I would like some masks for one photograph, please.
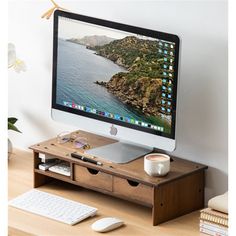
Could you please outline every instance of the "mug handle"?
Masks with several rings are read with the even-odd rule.
[[[159,162],[157,171],[159,175],[162,175],[163,174],[164,166],[161,162],[160,164]]]

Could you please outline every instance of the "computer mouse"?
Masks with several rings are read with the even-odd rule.
[[[98,220],[91,225],[91,227],[94,231],[101,232],[105,232],[110,231],[119,227],[123,225],[124,223],[123,221],[117,218],[109,217],[105,217],[107,218],[103,218]]]

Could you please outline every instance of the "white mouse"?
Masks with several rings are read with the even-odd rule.
[[[107,217],[108,218],[103,218],[99,220],[98,220],[91,225],[91,227],[94,231],[101,232],[105,232],[110,231],[119,227],[125,223],[121,220],[117,218]]]

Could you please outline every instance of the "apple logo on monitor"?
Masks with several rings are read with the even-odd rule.
[[[110,128],[110,134],[115,136],[116,135],[117,135],[118,130],[113,124]]]

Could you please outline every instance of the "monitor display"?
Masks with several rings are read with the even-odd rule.
[[[177,78],[178,42],[174,36],[167,34],[135,27],[119,24],[113,24],[108,22],[96,20],[91,22],[90,18],[81,16],[80,19],[63,16],[58,16],[57,23],[57,31],[54,40],[54,55],[53,94],[53,106],[57,108],[77,114],[150,133],[174,139],[175,133],[175,122],[176,100]]]

